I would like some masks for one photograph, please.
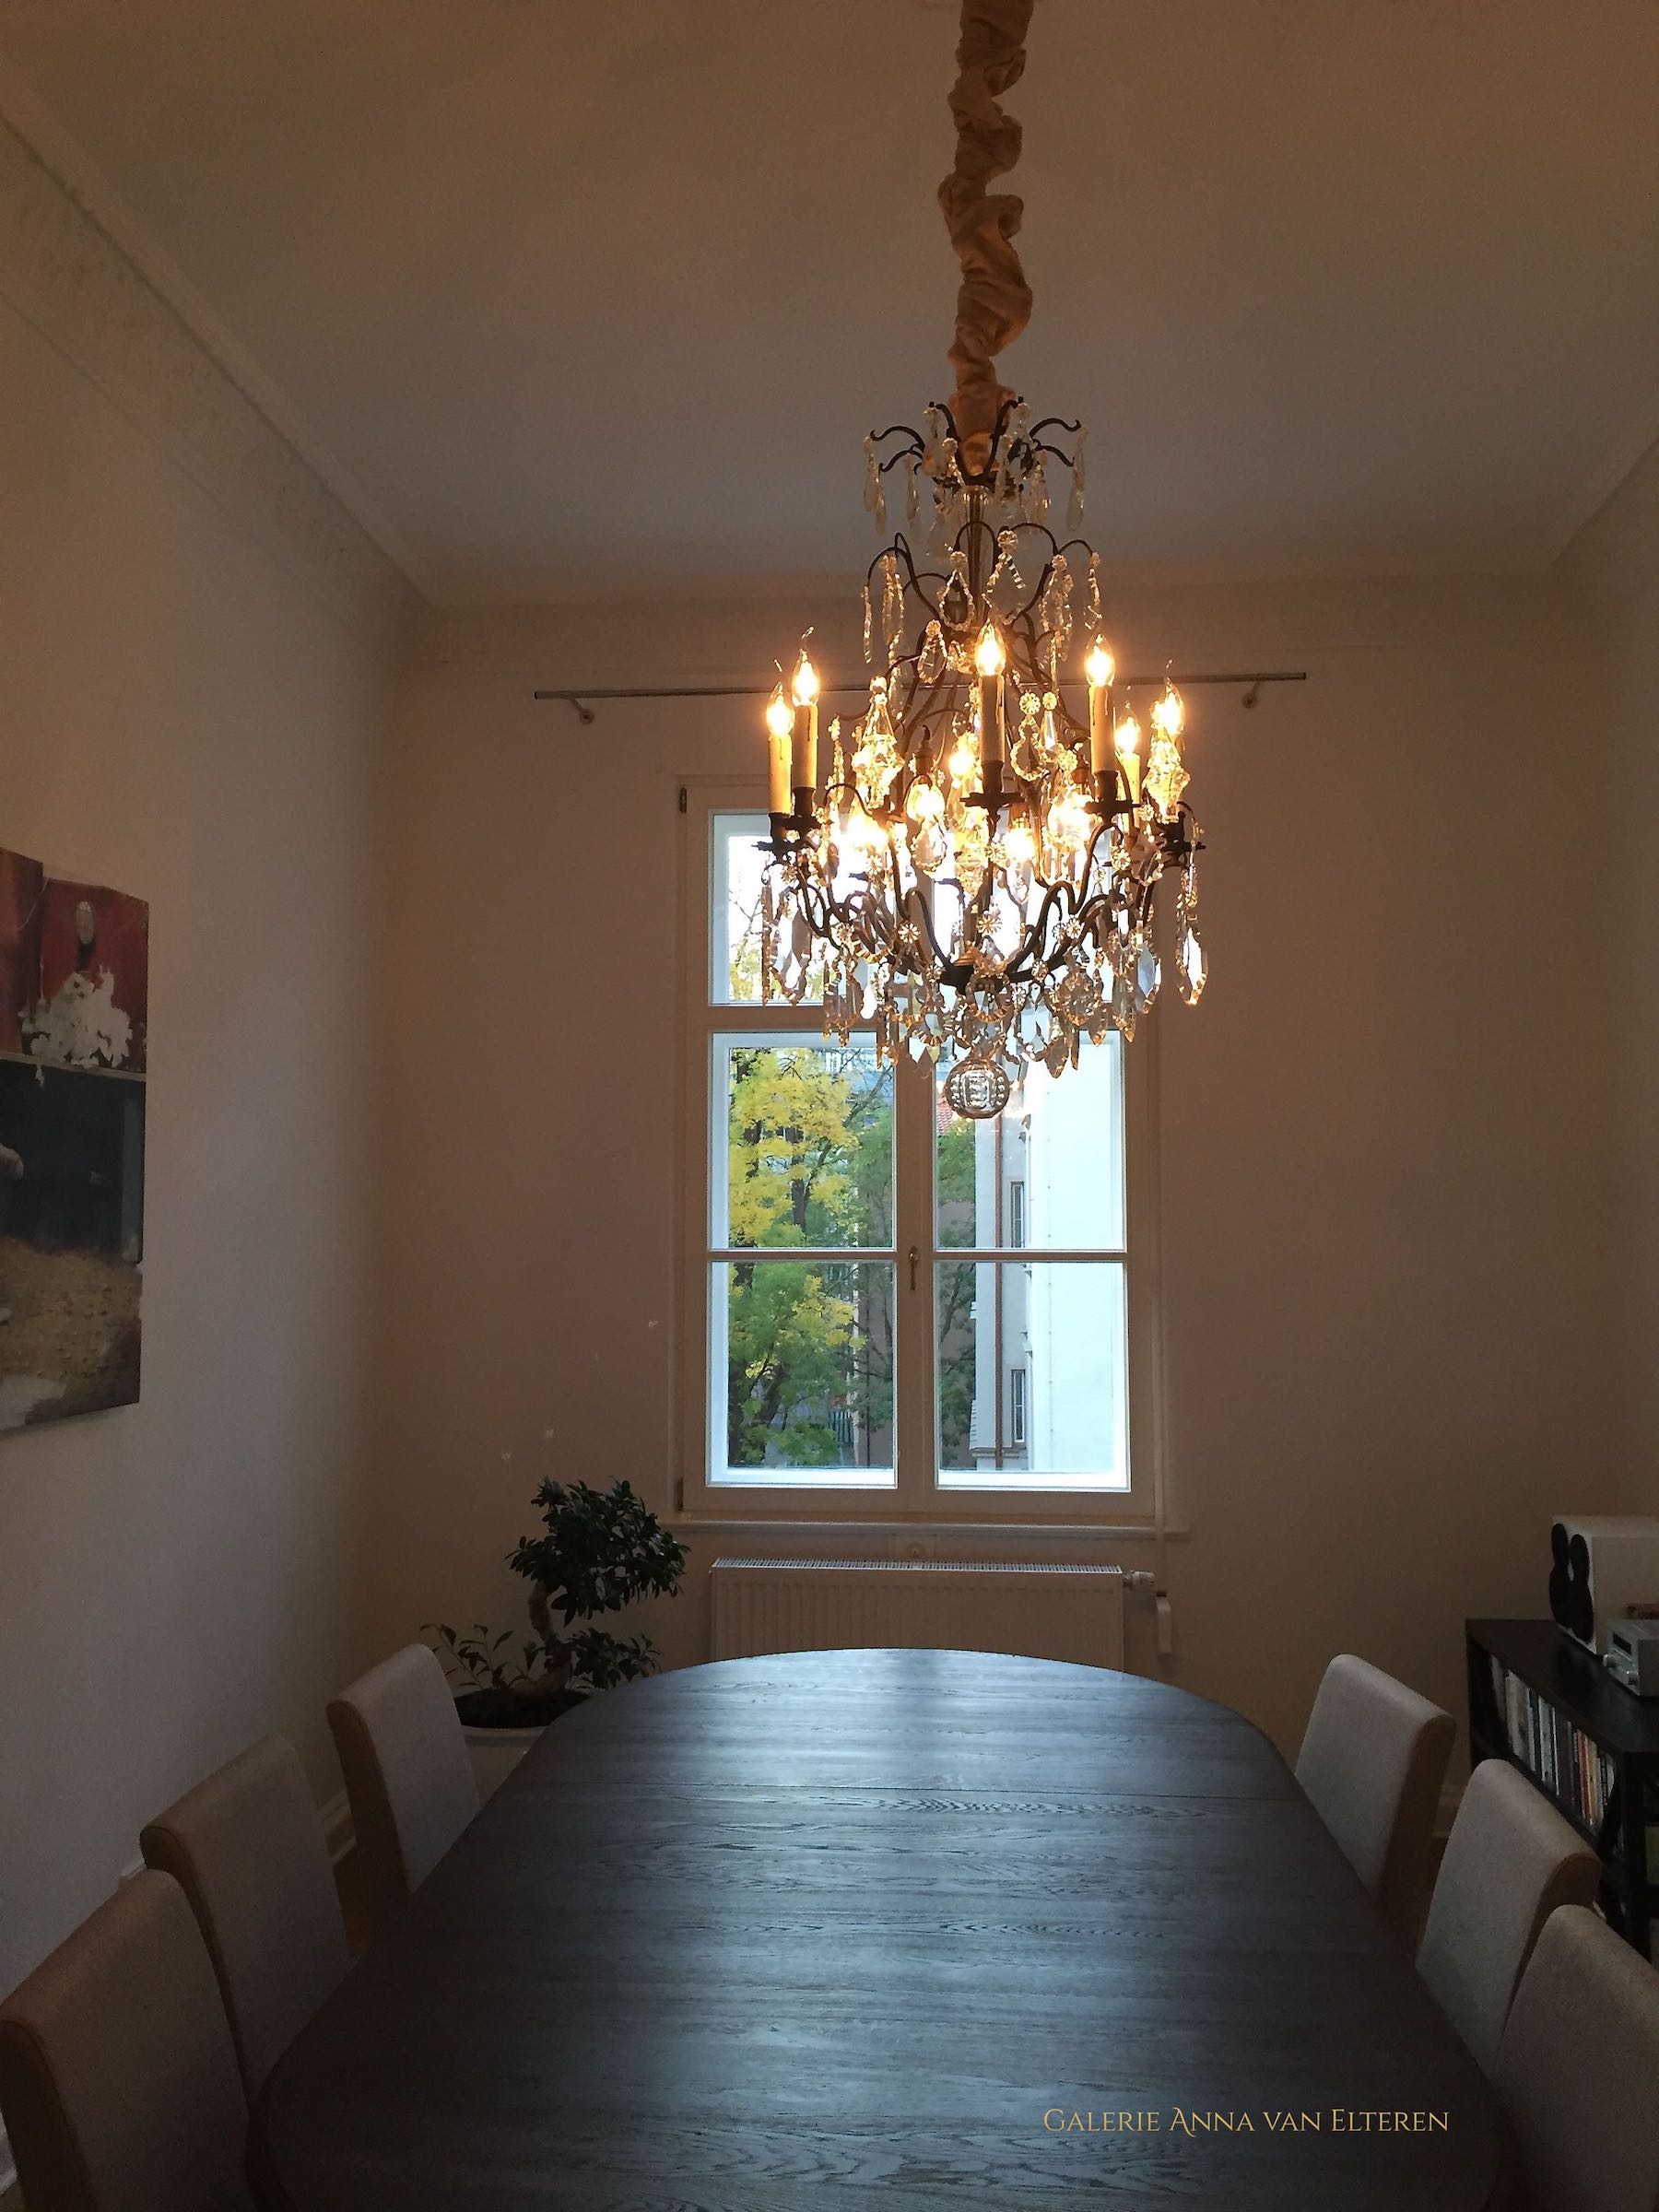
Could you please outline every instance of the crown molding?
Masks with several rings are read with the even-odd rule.
[[[0,63],[0,297],[98,388],[134,426],[339,618],[393,650],[419,608],[421,594],[336,486],[344,479],[283,398],[144,235],[140,226],[9,68]]]

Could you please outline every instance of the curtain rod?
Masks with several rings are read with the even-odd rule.
[[[559,701],[570,705],[584,726],[597,719],[589,701],[686,699],[755,698],[769,697],[773,686],[760,684],[703,687],[582,688],[578,689],[536,688],[531,695],[535,701]],[[1306,670],[1273,670],[1265,671],[1176,673],[1170,679],[1180,685],[1244,687],[1241,705],[1253,709],[1264,685],[1306,682]],[[1159,684],[1164,680],[1164,671],[1158,674],[1117,677],[1116,684],[1127,688]],[[868,685],[825,685],[821,696],[865,696]]]

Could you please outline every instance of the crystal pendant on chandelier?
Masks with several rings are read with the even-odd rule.
[[[965,1118],[994,1118],[1033,1063],[1057,1076],[1114,1027],[1128,1040],[1159,990],[1155,899],[1166,877],[1175,884],[1175,975],[1182,999],[1195,1004],[1207,977],[1197,925],[1197,829],[1185,798],[1184,703],[1168,678],[1141,727],[1101,632],[1100,558],[1081,536],[1084,429],[1075,420],[1041,418],[996,380],[991,358],[1025,326],[1030,296],[1012,245],[1020,203],[985,191],[1019,143],[994,97],[1018,76],[1032,0],[968,0],[953,107],[959,124],[958,165],[939,194],[962,266],[952,402],[928,406],[923,429],[900,425],[866,438],[866,506],[887,535],[890,483],[900,487],[906,521],[870,565],[864,594],[865,657],[875,665],[865,711],[849,739],[832,724],[828,759],[820,747],[818,677],[804,640],[787,700],[780,686],[766,712],[771,748],[771,831],[760,925],[762,998],[823,996],[826,1032],[846,1042],[855,1024],[872,1022],[879,1056],[949,1057],[945,1100]],[[1068,536],[1051,528],[1050,467],[1069,477]]]

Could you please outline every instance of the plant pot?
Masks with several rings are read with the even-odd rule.
[[[487,1802],[546,1730],[544,1726],[517,1728],[464,1726],[464,1732],[481,1802]]]
[[[455,1700],[481,1800],[488,1801],[554,1720],[585,1701],[584,1693],[560,1689],[528,1698],[487,1690],[464,1692]]]

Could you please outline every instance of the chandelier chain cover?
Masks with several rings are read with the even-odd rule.
[[[949,1057],[945,1097],[957,1112],[979,1119],[999,1112],[1027,1067],[1040,1062],[1056,1077],[1114,1028],[1128,1040],[1161,985],[1155,909],[1159,885],[1173,884],[1176,982],[1189,1004],[1206,986],[1195,863],[1202,842],[1186,799],[1183,700],[1168,679],[1142,726],[1103,637],[1100,558],[1082,535],[1086,431],[1060,416],[1040,418],[996,378],[994,355],[1025,326],[1031,298],[1011,241],[1023,213],[1018,198],[984,189],[1018,159],[1021,135],[996,98],[1020,76],[1031,0],[964,0],[956,87],[957,165],[938,194],[961,266],[952,401],[928,406],[921,429],[897,424],[867,437],[865,503],[885,543],[866,573],[863,612],[869,705],[853,728],[819,731],[818,678],[804,639],[787,697],[781,683],[768,705],[771,832],[758,921],[765,1001],[822,999],[826,1032],[846,1042],[855,1025],[873,1024],[880,1056]],[[1065,536],[1052,525],[1050,473],[1067,479]]]

